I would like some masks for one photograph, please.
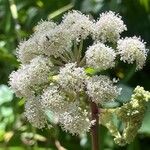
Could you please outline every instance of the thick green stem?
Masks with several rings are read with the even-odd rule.
[[[98,131],[99,117],[99,110],[97,106],[94,102],[92,102],[90,103],[92,115],[92,120],[95,120],[95,122],[93,126],[92,125],[91,130],[92,144],[92,150],[100,150],[99,147],[99,140]]]

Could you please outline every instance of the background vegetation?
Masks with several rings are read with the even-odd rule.
[[[8,77],[12,70],[16,70],[19,65],[15,56],[15,48],[20,40],[28,37],[33,32],[34,28],[38,21],[48,19],[52,19],[59,22],[62,14],[70,9],[77,9],[87,14],[92,14],[96,19],[101,12],[111,10],[120,13],[123,17],[124,22],[127,24],[128,32],[125,32],[123,36],[127,36],[140,35],[147,43],[147,47],[150,47],[150,0],[23,0],[0,0],[0,150],[8,149],[12,150],[35,149],[35,150],[42,149],[57,150],[63,150],[59,143],[69,150],[90,150],[90,135],[88,134],[80,137],[72,136],[64,132],[57,126],[56,129],[42,130],[38,130],[32,127],[26,120],[23,114],[24,106],[24,100],[18,100],[8,87]],[[114,75],[122,79],[122,85],[124,89],[123,93],[117,101],[121,104],[123,100],[129,98],[133,88],[137,85],[144,86],[145,89],[150,91],[150,57],[149,55],[146,65],[142,71],[134,72],[132,66],[121,66],[115,70]],[[114,144],[112,138],[104,127],[100,127],[101,129],[100,133],[101,137],[100,144],[103,150],[150,150],[150,109],[148,109],[143,122],[143,125],[135,141],[129,145],[121,148]]]

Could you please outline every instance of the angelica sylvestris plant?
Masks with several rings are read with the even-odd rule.
[[[98,123],[106,126],[114,137],[115,142],[120,145],[124,145],[133,141],[141,124],[145,110],[145,104],[150,98],[150,93],[145,91],[142,87],[138,87],[135,89],[130,101],[117,108],[104,108],[104,104],[115,100],[121,94],[121,88],[118,87],[116,80],[108,76],[108,70],[114,69],[119,61],[129,64],[135,64],[136,66],[135,71],[142,69],[146,61],[147,51],[145,44],[138,36],[121,38],[121,33],[128,29],[119,15],[111,11],[101,14],[98,20],[94,20],[78,11],[71,11],[64,15],[60,24],[57,24],[51,21],[42,21],[35,27],[35,31],[29,39],[21,42],[20,43],[17,49],[17,57],[21,64],[18,70],[11,73],[10,78],[10,85],[18,97],[25,99],[25,114],[29,122],[34,126],[38,128],[45,128],[51,126],[53,127],[54,123],[60,125],[62,129],[74,135],[78,135],[90,131],[92,135],[93,145],[93,150],[98,150]],[[112,120],[113,114],[117,116],[120,121],[124,124],[124,128],[122,132],[115,125]],[[56,122],[48,121],[47,112],[52,113]],[[88,71],[92,69],[92,73]]]

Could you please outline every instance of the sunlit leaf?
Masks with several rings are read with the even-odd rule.
[[[5,117],[7,117],[13,115],[13,111],[12,107],[3,107],[5,106],[1,107],[0,111],[2,116]]]
[[[12,101],[13,97],[13,93],[9,88],[7,85],[0,85],[0,105],[2,105],[4,103]]]
[[[2,130],[0,127],[0,142],[4,140],[4,138],[5,130]]]
[[[13,131],[8,131],[10,132],[6,132],[4,135],[4,138],[5,142],[9,142],[12,137],[14,134],[14,132]]]

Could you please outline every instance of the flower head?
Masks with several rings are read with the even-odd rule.
[[[65,67],[60,68],[60,71],[58,75],[58,82],[62,88],[66,89],[64,90],[70,90],[68,91],[73,90],[78,91],[78,92],[83,90],[85,86],[85,82],[86,78],[87,77],[85,73],[84,68],[78,67],[77,67],[76,63],[69,63],[65,65]]]
[[[40,55],[44,52],[41,51],[41,48],[39,44],[38,45],[38,40],[37,36],[32,36],[32,37],[25,41],[20,42],[19,46],[18,46],[16,54],[18,59],[22,64],[26,64],[30,63],[30,61],[39,55]]]
[[[65,111],[66,107],[68,107],[68,103],[66,99],[67,99],[66,95],[60,90],[59,91],[59,87],[55,85],[51,85],[45,90],[44,90],[43,94],[41,96],[41,104],[43,108],[44,109],[51,110],[49,111],[58,112],[56,113],[60,112],[60,113]]]
[[[136,62],[136,68],[137,70],[142,69],[145,63],[147,54],[147,49],[145,48],[145,44],[141,39],[136,37],[136,36],[132,37],[128,37],[130,38],[126,37],[125,39],[120,39],[117,44],[118,44],[117,46],[118,54],[119,54],[121,58],[119,59],[130,64],[133,64],[131,63]]]
[[[115,58],[116,56],[115,51],[111,48],[106,46],[102,43],[97,43],[89,47],[87,51],[86,52],[86,63],[88,67],[92,67],[96,69],[102,70],[106,70],[106,69],[114,67],[115,63],[114,60],[115,62]]]
[[[28,121],[35,127],[40,128],[44,128],[46,123],[47,123],[46,118],[45,116],[44,116],[39,104],[39,97],[31,97],[28,99],[27,100],[25,104],[25,116],[26,116]]]
[[[70,133],[74,135],[75,134],[79,135],[81,134],[89,131],[92,124],[91,123],[88,112],[85,110],[81,110],[81,108],[73,106],[75,107],[73,109],[69,109],[69,110],[61,114],[60,113],[59,120],[60,124],[65,131],[69,131]]]
[[[80,39],[84,39],[92,33],[93,29],[93,25],[94,25],[92,21],[90,20],[89,16],[87,16],[78,11],[74,11],[76,10],[72,11],[64,15],[62,22],[62,25],[69,30],[70,33],[73,39],[77,39],[77,41],[80,41]]]
[[[92,77],[88,80],[87,81],[87,94],[88,94],[90,98],[91,96],[92,101],[98,104],[103,104],[101,103],[111,101],[115,99],[116,99],[119,94],[120,94],[120,90],[122,89],[118,88],[116,87],[118,86],[113,85],[113,82],[109,79],[110,78],[104,75],[99,75],[101,76],[96,76]]]
[[[57,26],[55,29],[51,30],[50,31],[43,34],[39,37],[39,44],[44,54],[48,56],[54,56],[55,58],[59,57],[64,53],[67,51],[70,51],[72,46],[72,42],[71,37],[67,29],[63,29],[61,26]]]
[[[35,91],[34,90],[40,86],[42,84],[47,83],[50,70],[53,65],[49,59],[42,56],[39,56],[35,58],[31,61],[31,63],[26,65],[22,65],[20,69],[19,68],[16,72],[12,72],[12,74],[10,76],[10,80],[9,84],[10,84],[12,89],[14,90],[18,97],[29,97],[33,95],[34,95]]]
[[[104,42],[116,42],[119,38],[121,33],[125,30],[127,30],[127,29],[122,20],[121,21],[121,16],[115,14],[114,12],[110,11],[109,12],[103,13],[100,15],[100,19],[96,22],[95,26],[95,30],[94,35],[96,39],[99,39],[103,41]]]
[[[42,21],[35,27],[35,31],[29,39],[19,44],[17,51],[17,56],[21,64],[17,71],[11,72],[9,84],[18,97],[25,98],[25,115],[30,123],[35,127],[42,128],[46,125],[58,123],[65,131],[68,131],[73,134],[80,134],[88,132],[97,119],[93,117],[95,112],[88,106],[92,103],[95,108],[101,107],[103,103],[115,100],[120,93],[121,89],[117,87],[109,77],[101,74],[105,70],[115,67],[116,55],[120,55],[122,61],[129,63],[137,62],[137,69],[141,69],[146,61],[147,51],[145,48],[145,43],[136,37],[131,38],[119,39],[121,34],[126,28],[120,16],[110,11],[111,12],[102,13],[99,20],[96,23],[87,16],[78,11],[72,11],[64,15],[62,22],[58,25],[51,21]],[[93,42],[93,46],[89,46],[89,40]],[[110,128],[110,118],[108,116],[106,123],[108,120]],[[55,119],[51,118],[47,119],[50,115],[51,114]],[[92,35],[92,38],[87,39]],[[109,44],[109,47],[104,44]]]
[[[36,27],[35,28],[35,34],[41,34],[45,32],[47,32],[54,29],[57,25],[57,24],[51,21],[40,21]]]

